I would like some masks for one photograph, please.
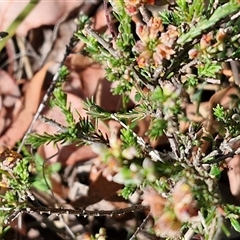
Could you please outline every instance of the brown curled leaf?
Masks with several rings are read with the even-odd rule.
[[[239,155],[235,155],[234,157],[229,159],[226,161],[228,165],[229,170],[227,174],[229,179],[230,188],[232,195],[237,197],[240,198],[240,157]]]
[[[42,87],[45,77],[46,73],[49,68],[53,63],[54,62],[49,62],[40,70],[36,73],[30,82],[26,90],[24,98],[24,105],[22,110],[19,114],[18,116],[5,133],[5,134],[0,137],[0,150],[2,150],[7,147],[11,149],[15,145],[18,140],[19,142],[24,135],[32,121],[33,117],[36,112],[41,100],[41,91]]]

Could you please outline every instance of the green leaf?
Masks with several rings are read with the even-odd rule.
[[[142,97],[140,93],[136,93],[134,97],[135,101],[138,102],[142,99]]]
[[[229,2],[217,8],[213,14],[209,19],[204,19],[200,20],[196,26],[190,29],[190,31],[186,33],[181,35],[177,41],[177,42],[179,45],[183,45],[189,42],[192,42],[193,39],[199,36],[205,31],[206,31],[212,27],[219,21],[222,19],[235,13],[240,9],[240,4],[236,3]]]
[[[218,120],[222,120],[222,122],[225,118],[226,117],[225,114],[223,106],[219,105],[221,104],[216,104],[218,105],[214,108],[213,109],[214,115]]]
[[[240,48],[238,48],[232,55],[231,57],[232,59],[236,58],[240,58]]]
[[[54,172],[52,173],[57,172],[61,169],[61,163],[57,162],[55,163],[54,163],[49,167],[51,168],[51,172]]]
[[[211,176],[212,176],[218,180],[220,179],[221,175],[221,171],[219,167],[215,164],[211,166],[210,175]]]
[[[126,148],[132,147],[133,145],[136,149],[141,150],[137,148],[139,148],[139,145],[138,145],[136,136],[134,135],[132,130],[130,129],[120,129],[121,133],[120,137],[123,143],[123,147]]]
[[[212,77],[212,78],[216,77],[216,75],[222,68],[220,64],[215,64],[211,62],[207,62],[205,65],[198,67],[198,73],[199,77]]]
[[[162,136],[167,127],[167,121],[163,119],[154,119],[151,123],[149,131],[147,132],[151,139],[156,139],[161,136]]]
[[[234,218],[230,218],[230,220],[232,227],[236,230],[234,231],[240,232],[240,224],[239,220],[238,220]]]
[[[40,191],[47,192],[49,191],[48,187],[43,179],[37,179],[37,177],[35,182],[33,182],[32,187],[33,187]]]
[[[169,24],[173,25],[178,26],[181,24],[181,20],[179,16],[177,16],[179,15],[171,11],[164,10],[163,12],[160,12],[160,16],[162,20],[163,24],[168,24],[169,26]]]
[[[127,185],[120,191],[119,196],[121,196],[125,199],[127,199],[134,193],[136,189],[136,185],[130,184],[128,185]]]
[[[187,77],[186,84],[186,85],[190,87],[194,87],[198,85],[198,80],[195,75],[194,75]]]

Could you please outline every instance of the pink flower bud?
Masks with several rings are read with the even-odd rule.
[[[194,59],[198,57],[199,51],[196,49],[190,49],[188,52],[189,57],[190,59]]]
[[[211,41],[213,40],[213,35],[211,31],[210,33],[206,34],[203,35],[200,41],[200,45],[201,49],[205,49],[211,45]]]

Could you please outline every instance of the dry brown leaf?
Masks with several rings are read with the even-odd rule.
[[[17,141],[21,140],[30,124],[37,109],[41,100],[41,93],[42,85],[44,81],[46,73],[48,69],[53,63],[51,62],[47,64],[40,70],[40,71],[36,73],[30,82],[27,88],[24,99],[24,105],[22,110],[18,116],[4,135],[0,137],[0,149],[2,150],[6,147],[11,148],[15,145]]]
[[[84,69],[85,69],[93,64],[93,61],[88,57],[81,54],[73,54],[69,55],[65,62],[66,66],[68,66],[71,70],[72,71],[79,72]],[[79,46],[79,49],[76,49],[76,51],[80,51],[82,46]]]
[[[56,24],[59,19],[63,16],[68,13],[76,7],[83,3],[80,1],[70,1],[54,0],[50,1],[46,0],[41,0],[37,5],[24,20],[19,27],[16,32],[17,35],[22,36],[26,36],[28,31],[31,29],[39,27],[43,25],[52,25]],[[0,1],[0,31],[6,31],[7,27],[12,23],[18,14],[22,11],[29,1],[16,1],[11,0],[7,1]]]
[[[105,32],[107,30],[108,32],[106,18],[106,14],[104,9],[103,6],[101,6],[95,15],[93,23],[93,29],[97,30],[98,31]]]
[[[11,107],[15,104],[16,100],[20,97],[21,94],[19,89],[14,80],[8,73],[3,70],[0,70],[0,80],[1,78],[0,85],[0,94],[2,98],[3,96],[3,106],[7,107]]]
[[[121,185],[113,182],[109,182],[106,178],[102,176],[102,171],[91,171],[90,175],[90,179],[92,182],[89,187],[88,195],[87,196],[83,196],[77,199],[71,203],[72,206],[76,208],[83,207],[94,204],[104,199],[107,199],[115,195],[116,197],[116,192],[123,187]]]
[[[0,70],[0,80],[1,78],[0,85],[0,114],[0,133],[1,133],[6,130],[6,129],[13,120],[18,113],[20,109],[21,100],[20,97],[20,91],[15,81],[6,71],[2,70]]]
[[[207,119],[203,122],[203,126],[205,130],[203,134],[203,127],[198,133],[199,139],[203,137],[207,137],[208,133],[212,134],[216,131],[218,126],[214,118],[213,111],[213,107],[214,109],[218,103],[226,108],[228,107],[231,101],[231,95],[233,94],[237,94],[237,89],[234,87],[227,87],[217,92],[210,98],[209,103],[206,109],[205,110],[208,114],[208,115]],[[201,149],[203,153],[207,153],[206,152],[210,144],[209,141],[202,139]],[[194,151],[195,152],[197,151],[198,147],[196,147]]]
[[[230,189],[233,196],[235,196],[240,199],[240,157],[239,155],[235,155],[233,158],[226,160],[226,161],[228,165],[229,170],[227,173],[229,179]]]

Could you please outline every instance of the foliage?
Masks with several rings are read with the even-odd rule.
[[[0,184],[1,188],[1,201],[0,206],[1,204],[0,218],[1,226],[2,226],[0,235],[4,231],[3,227],[6,221],[16,209],[19,209],[26,206],[27,197],[31,197],[31,193],[29,192],[31,184],[30,176],[29,163],[29,158],[24,158],[19,154],[11,150],[7,149],[1,154],[1,158],[4,158],[1,164],[1,173],[0,171],[1,180]]]
[[[27,206],[28,198],[34,201],[34,197],[31,192],[31,186],[41,191],[49,191],[49,186],[51,186],[50,177],[53,173],[60,171],[60,163],[57,163],[50,165],[45,164],[43,160],[37,153],[34,157],[25,149],[23,149],[24,157],[16,152],[12,150],[6,149],[1,154],[1,159],[3,159],[3,163],[1,165],[1,180],[0,184],[1,188],[1,203],[0,220],[1,224],[0,235],[2,235],[8,229],[4,227],[8,221],[15,218],[15,214],[19,211]]]
[[[36,154],[34,157],[34,163],[31,164],[35,167],[34,168],[32,171],[32,174],[34,174],[34,177],[33,177],[31,186],[41,191],[49,191],[49,187],[51,187],[51,183],[50,178],[53,173],[59,172],[59,171],[61,168],[61,164],[57,162],[58,163],[48,164],[49,163],[44,164],[44,160],[42,159],[40,155]]]
[[[234,137],[238,136],[240,132],[239,125],[239,123],[238,125],[240,119],[239,116],[239,109],[236,108],[230,109],[225,110],[222,106],[218,104],[216,107],[217,108],[213,108],[214,114],[217,119],[222,125],[222,131],[221,133],[226,136],[230,135],[230,136]]]
[[[239,21],[235,14],[240,10],[239,1],[209,1],[209,5],[205,7],[205,1],[194,1],[178,0],[173,8],[160,13],[158,17],[143,16],[144,23],[136,23],[136,30],[131,27],[131,15],[138,7],[142,7],[149,1],[140,1],[134,5],[133,1],[124,0],[118,1],[112,0],[113,14],[118,23],[118,35],[100,35],[91,29],[91,20],[82,15],[78,21],[78,30],[74,36],[86,44],[85,50],[93,60],[100,63],[106,71],[106,78],[114,84],[113,93],[121,95],[124,103],[120,112],[111,112],[98,105],[92,98],[85,101],[86,118],[79,115],[78,121],[74,120],[72,107],[67,101],[67,94],[63,91],[62,84],[68,74],[66,67],[60,70],[60,80],[55,87],[50,102],[51,107],[59,107],[65,117],[67,125],[63,126],[48,118],[44,120],[58,127],[59,131],[53,135],[48,133],[29,135],[27,143],[36,148],[44,144],[54,143],[89,144],[98,156],[99,161],[98,166],[107,180],[124,185],[119,195],[128,200],[134,192],[140,192],[140,199],[143,205],[147,205],[154,220],[153,230],[156,235],[164,238],[175,239],[181,238],[184,232],[192,231],[203,239],[214,239],[220,229],[225,227],[224,222],[227,218],[235,230],[240,232],[239,215],[239,207],[225,203],[220,193],[219,180],[224,168],[221,161],[216,161],[222,154],[226,158],[237,153],[237,149],[233,148],[229,139],[239,140],[240,102],[238,96],[231,96],[228,106],[224,107],[211,98],[209,111],[203,126],[188,115],[186,105],[195,103],[197,98],[199,104],[204,86],[208,83],[219,81],[218,90],[223,82],[223,62],[239,56],[239,44],[235,36],[240,34]],[[7,179],[7,191],[1,202],[10,208],[26,206],[26,197],[31,185],[29,178],[28,161],[24,159],[10,169],[3,166],[1,171],[2,181]],[[116,120],[122,127],[118,135],[106,136],[98,130],[98,122],[107,120]],[[135,127],[139,125],[141,120],[149,121],[149,127],[144,136],[138,136]],[[127,109],[128,94],[135,91],[135,107]],[[91,239],[105,239],[106,233],[103,228]],[[167,148],[159,150],[156,145],[167,138]],[[50,175],[52,171],[58,170],[53,167],[48,169]],[[39,160],[37,156],[38,162],[35,167],[40,170]],[[201,113],[196,109],[196,115]],[[185,123],[187,128],[181,128]],[[232,53],[229,57],[229,48]],[[40,180],[44,177],[40,174]],[[216,125],[215,130],[212,125]]]

